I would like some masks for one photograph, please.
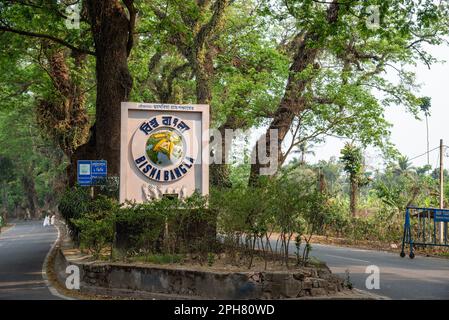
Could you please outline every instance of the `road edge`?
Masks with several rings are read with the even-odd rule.
[[[61,233],[59,228],[56,224],[52,225],[57,229],[58,233],[57,237],[56,239],[47,253],[42,266],[42,277],[47,287],[52,295],[65,300],[75,300],[72,298],[64,295],[58,292],[56,288],[52,286],[47,275],[48,262],[51,256],[54,252],[57,245],[60,241],[61,237]]]
[[[359,289],[355,288],[352,289],[352,290],[361,294],[367,295],[373,298],[373,300],[393,300],[393,299],[387,296],[381,295],[364,290]]]
[[[2,227],[2,232],[1,230],[0,235],[3,235],[13,229],[14,229],[14,228],[16,225],[16,223],[12,223],[6,226]]]

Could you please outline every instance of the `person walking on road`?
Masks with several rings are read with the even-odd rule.
[[[46,215],[44,219],[43,226],[45,227],[50,225],[49,216]]]

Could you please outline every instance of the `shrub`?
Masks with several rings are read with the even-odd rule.
[[[193,195],[183,201],[177,200],[171,204],[170,210],[168,210],[167,231],[167,237],[168,243],[171,247],[172,251],[181,252],[194,252],[198,253],[204,262],[207,257],[207,252],[215,250],[216,238],[216,212],[212,209],[207,207],[207,199],[196,192]]]
[[[265,262],[275,256],[281,256],[284,263],[288,264],[290,255],[289,248],[295,234],[301,238],[308,230],[310,234],[322,230],[327,212],[327,198],[317,190],[315,181],[306,181],[299,183],[285,176],[275,179],[262,181],[257,187],[242,187],[225,190],[212,191],[211,205],[218,213],[218,226],[224,246],[232,258],[242,254],[249,259],[248,267],[251,267],[256,245],[261,249]],[[275,232],[280,234],[273,249],[270,241],[271,235]],[[309,243],[311,235],[306,240],[307,244],[303,249],[308,251],[302,256],[307,258],[307,252],[311,250]]]
[[[89,250],[93,253],[94,258],[98,258],[103,250],[108,246],[112,249],[114,237],[114,233],[115,215],[118,208],[118,203],[114,200],[104,196],[100,196],[95,200],[90,203],[88,212],[84,214],[79,218],[75,219],[71,219],[71,221],[78,229],[80,233],[80,246]]]
[[[255,247],[257,240],[261,245],[261,249],[265,255],[266,249],[263,242],[267,235],[268,227],[272,221],[272,217],[270,216],[269,205],[270,198],[265,187],[240,187],[236,188],[223,190],[213,190],[211,198],[211,206],[218,215],[218,229],[223,238],[223,243],[224,249],[235,263],[236,252],[243,249],[243,253],[249,258],[249,266],[251,267]]]
[[[167,214],[164,210],[163,203],[156,201],[152,202],[139,204],[133,203],[127,203],[120,209],[116,216],[117,246],[121,250],[126,249],[127,253],[133,253],[144,252],[151,253],[160,251],[161,243],[161,239],[163,235]]]
[[[216,237],[215,230],[216,215],[211,210],[206,208],[206,199],[200,195],[195,194],[183,201],[176,199],[163,198],[159,200],[141,204],[127,203],[118,211],[116,219],[117,237],[117,248],[126,250],[128,254],[147,253],[168,253],[172,254],[180,252],[189,253],[194,252],[203,254],[207,258],[207,252],[213,249]]]
[[[79,243],[79,228],[74,224],[72,220],[81,218],[84,214],[88,212],[91,201],[92,201],[88,189],[86,188],[76,186],[66,190],[62,196],[59,203],[58,209],[62,216],[66,222],[70,232],[73,240],[77,243]]]

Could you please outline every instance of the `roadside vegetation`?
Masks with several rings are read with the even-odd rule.
[[[231,265],[251,268],[257,261],[266,267],[273,263],[284,266],[296,266],[307,265],[313,247],[312,242],[322,241],[340,244],[359,244],[375,248],[399,248],[403,230],[405,208],[409,205],[433,207],[438,205],[438,170],[429,171],[427,167],[414,169],[404,157],[388,166],[385,171],[368,172],[362,163],[358,173],[366,181],[357,190],[355,211],[351,206],[352,192],[350,175],[345,173],[348,159],[343,149],[341,160],[333,159],[312,165],[295,160],[285,167],[276,178],[261,180],[258,186],[251,186],[243,181],[249,177],[233,173],[235,188],[214,188],[207,199],[196,194],[184,201],[164,198],[158,201],[143,204],[127,203],[121,205],[113,198],[99,194],[95,199],[91,199],[87,189],[80,187],[68,190],[61,199],[60,212],[68,223],[72,237],[80,247],[95,258],[156,263],[197,263],[211,266],[222,257]]]

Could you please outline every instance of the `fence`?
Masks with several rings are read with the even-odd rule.
[[[404,230],[402,242],[401,257],[405,257],[405,249],[407,245],[409,248],[409,257],[413,259],[415,255],[414,250],[421,247],[423,248],[429,246],[449,247],[448,240],[449,209],[426,208],[412,207],[407,207],[405,215]]]

